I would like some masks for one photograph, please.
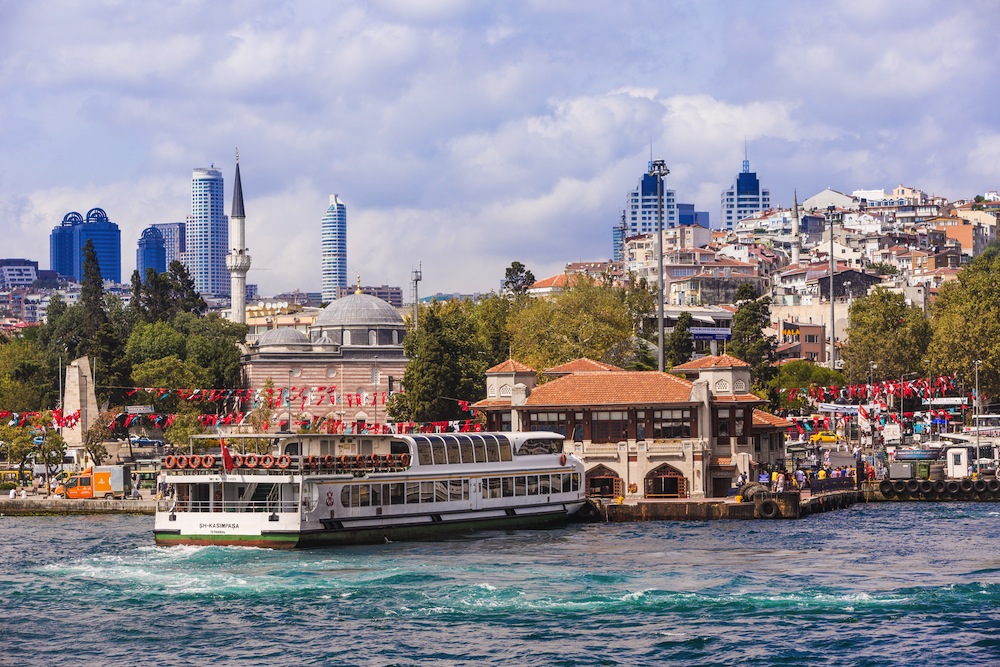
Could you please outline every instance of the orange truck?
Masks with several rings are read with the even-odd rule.
[[[56,494],[65,498],[89,498],[124,499],[131,496],[132,488],[131,468],[126,465],[113,465],[111,466],[93,466],[72,475],[56,489]]]

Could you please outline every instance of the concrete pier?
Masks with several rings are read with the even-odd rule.
[[[68,499],[37,497],[5,499],[0,500],[0,516],[84,515],[107,514],[135,514],[154,515],[157,504],[155,500],[134,500]]]

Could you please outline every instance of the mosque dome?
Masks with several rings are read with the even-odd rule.
[[[308,337],[303,333],[291,327],[281,327],[274,329],[270,329],[264,333],[259,337],[257,342],[259,347],[270,346],[306,346],[311,345]]]
[[[386,301],[370,295],[359,293],[355,293],[336,300],[327,306],[319,315],[315,321],[314,327],[404,327],[403,317]]]

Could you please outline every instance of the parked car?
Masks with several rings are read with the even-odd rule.
[[[810,435],[809,442],[812,444],[836,443],[840,440],[836,433],[828,431],[820,431]]]

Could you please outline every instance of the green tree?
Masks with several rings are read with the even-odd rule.
[[[215,388],[228,388],[244,386],[240,361],[240,346],[245,340],[249,328],[245,325],[225,320],[214,312],[202,318],[191,312],[181,312],[174,320],[173,325],[176,330],[186,337],[186,360],[203,369],[207,374],[205,385]]]
[[[763,329],[770,326],[770,297],[756,298],[753,286],[747,283],[742,283],[737,290],[737,310],[733,317],[731,341],[727,349],[728,353],[750,364],[754,386],[759,390],[767,387],[774,373],[773,363],[776,346],[775,337],[764,335]]]
[[[666,338],[664,345],[664,357],[665,367],[669,368],[690,361],[694,351],[694,341],[691,329],[693,318],[689,312],[683,311],[678,317],[672,332]]]
[[[790,401],[787,393],[779,390],[798,389],[807,389],[814,386],[818,387],[845,386],[844,376],[841,372],[829,369],[807,360],[796,360],[781,365],[771,381],[771,391],[780,396],[780,407],[788,409],[799,409],[807,407],[808,403],[801,395]]]
[[[511,317],[508,326],[514,353],[518,359],[538,369],[549,368],[583,356],[605,362],[609,351],[631,341],[633,326],[633,318],[625,302],[622,289],[600,285],[585,277],[580,277],[573,286],[551,299],[531,299]]]
[[[874,381],[896,378],[908,373],[921,372],[925,366],[923,362],[931,335],[930,325],[921,308],[907,305],[903,295],[877,286],[868,296],[854,299],[851,303],[847,333],[848,342],[840,349],[847,376],[858,378],[870,378],[872,363],[876,364]]]
[[[958,280],[943,283],[932,307],[931,336],[926,355],[930,372],[939,375],[955,373],[971,385],[974,375],[974,361],[981,361],[979,376],[981,393],[994,396],[1000,393],[1000,244],[991,243],[983,252],[958,274]]]
[[[436,303],[420,316],[420,330],[411,348],[407,351],[410,361],[404,373],[403,382],[405,393],[396,395],[388,407],[390,416],[394,420],[410,420],[420,422],[456,419],[461,416],[455,394],[463,379],[463,373],[453,345],[441,316],[441,305]]]
[[[43,348],[37,342],[21,339],[0,343],[0,405],[5,409],[15,411],[36,411],[48,406],[53,393],[55,376],[51,374]]]
[[[516,295],[522,294],[535,282],[535,278],[532,272],[525,267],[521,262],[515,261],[505,270],[505,277],[503,283],[503,289]]]

